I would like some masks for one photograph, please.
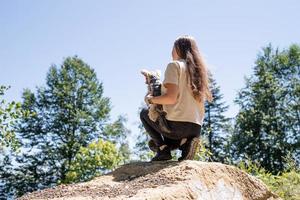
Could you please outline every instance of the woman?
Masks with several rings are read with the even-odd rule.
[[[205,111],[204,106],[205,100],[212,102],[212,95],[209,89],[208,73],[203,59],[200,54],[195,41],[193,37],[189,36],[181,36],[175,40],[172,51],[172,57],[173,61],[168,64],[165,72],[161,91],[163,95],[154,97],[150,95],[145,95],[145,102],[152,104],[159,104],[163,105],[163,109],[166,113],[166,121],[171,129],[171,133],[163,132],[157,123],[150,120],[148,115],[149,111],[147,108],[143,108],[140,113],[140,117],[143,124],[151,139],[149,144],[151,149],[157,152],[156,156],[151,161],[172,160],[171,150],[178,146],[182,152],[182,156],[177,160],[193,159],[199,142],[200,133],[204,118]]]

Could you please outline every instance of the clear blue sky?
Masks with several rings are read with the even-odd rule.
[[[239,108],[233,102],[238,90],[244,86],[244,77],[251,74],[256,57],[261,48],[269,43],[284,49],[294,42],[299,44],[300,34],[300,1],[285,0],[278,1],[274,0],[224,1],[188,1],[154,0],[150,1],[134,0],[123,1],[73,0],[49,0],[37,1],[30,0],[8,1],[2,0],[0,4],[0,84],[13,86],[6,94],[6,99],[21,101],[21,94],[24,88],[31,88],[34,92],[36,86],[44,85],[46,74],[51,64],[60,65],[65,57],[77,55],[95,69],[99,79],[104,85],[104,96],[110,97],[113,105],[111,116],[114,120],[118,114],[126,114],[129,120],[128,127],[136,134],[139,121],[138,108],[142,103],[146,90],[143,78],[140,73],[141,68],[165,70],[167,64],[171,59],[171,48],[176,37],[183,34],[189,34],[195,37],[199,47],[204,55],[211,70],[224,95],[224,99],[231,108],[226,114],[230,117],[234,117]]]

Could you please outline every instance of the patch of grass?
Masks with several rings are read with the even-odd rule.
[[[237,168],[238,167],[242,170],[258,178],[264,182],[269,188],[272,191],[281,197],[282,199],[287,200],[300,200],[300,170],[295,161],[290,158],[292,157],[289,156],[286,158],[287,164],[284,171],[276,175],[274,175],[271,173],[267,171],[258,164],[260,163],[256,163],[248,159],[249,160],[242,161],[237,164]]]

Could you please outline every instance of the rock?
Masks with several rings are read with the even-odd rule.
[[[19,200],[36,199],[75,200],[106,200],[110,199],[115,200],[123,199],[138,200],[168,200],[177,199],[226,200],[279,200],[280,198],[271,192],[262,181],[242,171],[235,167],[214,162],[186,161],[180,162],[172,161],[166,162],[137,162],[124,165],[112,172],[87,182],[67,185],[61,185],[24,195]]]

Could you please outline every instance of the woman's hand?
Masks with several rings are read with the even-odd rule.
[[[177,103],[179,92],[179,90],[178,85],[169,83],[164,84],[167,90],[166,93],[160,96],[156,96],[151,99],[153,103],[154,104],[167,105],[171,105]]]
[[[151,100],[148,100],[154,97],[150,94],[148,92],[144,98],[144,100],[147,105],[151,104],[149,101]]]
[[[152,100],[152,104],[161,104],[159,105],[170,104],[168,105],[177,103],[179,92],[179,88],[177,84],[167,83],[165,83],[164,86],[167,90],[166,93],[160,96],[155,96],[155,97],[150,94],[149,90],[148,89],[148,93],[145,95],[144,100],[147,105],[151,104],[149,101],[150,98]],[[154,102],[155,100],[155,103]]]

